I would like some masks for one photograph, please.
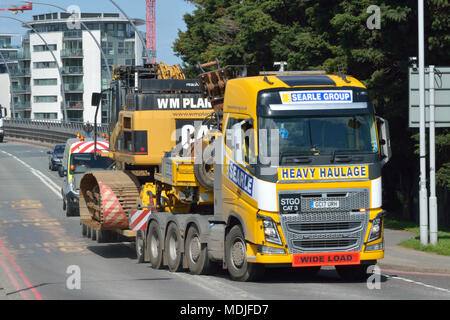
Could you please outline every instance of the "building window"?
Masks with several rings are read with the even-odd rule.
[[[57,98],[57,96],[34,96],[34,102],[37,103],[53,103],[58,101]]]
[[[42,86],[57,85],[57,79],[34,79],[34,85],[38,86]]]
[[[49,44],[48,47],[45,45],[34,45],[33,48],[34,52],[40,52],[49,51],[49,48],[52,51],[56,51],[57,49],[57,45],[55,44]]]
[[[39,120],[44,120],[42,119],[49,120],[53,120],[57,119],[57,113],[34,113],[34,119]]]
[[[54,62],[34,62],[34,68],[37,69],[43,69],[54,68],[58,68],[57,64]]]
[[[74,122],[83,122],[83,110],[67,110],[67,114],[69,121]]]

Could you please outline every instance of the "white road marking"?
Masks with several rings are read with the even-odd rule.
[[[62,196],[58,185],[49,178],[43,174],[43,173],[36,169],[35,169],[17,157],[9,153],[2,150],[0,150],[3,153],[13,158],[20,163],[30,170],[30,172],[34,175],[62,200]]]
[[[395,275],[391,275],[383,274],[385,276],[389,278],[401,280],[406,282],[421,286],[432,289],[448,293],[450,293],[450,290],[448,289],[443,288],[427,284],[417,281],[401,277]]]
[[[242,300],[257,300],[261,299],[261,298],[237,287],[222,281],[217,278],[212,276],[201,275],[192,275],[188,273],[172,273],[173,275],[183,279],[210,292],[215,296],[221,299],[228,299],[233,300],[237,299]]]

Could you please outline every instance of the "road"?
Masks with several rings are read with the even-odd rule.
[[[82,236],[78,217],[65,217],[59,192],[62,180],[57,173],[48,170],[47,149],[23,144],[2,143],[0,150],[0,300],[119,300],[301,300],[305,299],[314,300],[346,299],[351,300],[450,299],[450,275],[384,271],[371,277],[369,282],[355,283],[342,281],[332,267],[324,268],[315,277],[309,277],[298,270],[284,269],[269,269],[261,281],[253,283],[242,283],[230,281],[226,272],[219,270],[215,276],[193,276],[186,272],[172,273],[167,270],[153,270],[148,263],[140,264],[136,262],[133,243],[99,244]],[[81,280],[79,288],[74,285],[75,275]]]

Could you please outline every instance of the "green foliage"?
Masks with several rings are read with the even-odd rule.
[[[199,71],[195,67],[196,62],[212,61],[217,57],[223,65],[234,64],[246,64],[260,70],[274,70],[273,61],[288,61],[288,70],[325,70],[330,73],[345,72],[354,76],[366,85],[378,114],[390,122],[393,157],[384,170],[384,206],[393,211],[402,211],[405,218],[411,218],[415,190],[417,186],[418,158],[414,153],[415,145],[412,135],[418,131],[408,128],[408,57],[418,56],[417,31],[417,1],[407,0],[189,0],[197,7],[193,13],[184,15],[187,30],[179,33],[174,45],[174,50],[183,61],[188,76],[196,77]],[[437,66],[450,65],[450,6],[448,0],[425,0],[426,65],[433,64]],[[442,132],[437,135],[439,167],[437,177],[439,185],[450,188],[450,139],[448,133]],[[366,23],[371,13],[366,11],[370,5],[378,5],[381,13],[381,29],[370,30]],[[396,195],[403,194],[401,199]]]

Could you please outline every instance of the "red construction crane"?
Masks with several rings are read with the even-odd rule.
[[[151,57],[149,57],[154,65],[156,62],[156,13],[155,15],[156,9],[156,0],[146,0],[146,36],[147,48],[150,53]]]
[[[33,7],[31,2],[27,2],[27,4],[20,7],[14,5],[10,8],[2,9],[0,9],[0,11],[10,11],[14,14],[16,14],[20,11],[22,13],[26,10],[32,10]]]

